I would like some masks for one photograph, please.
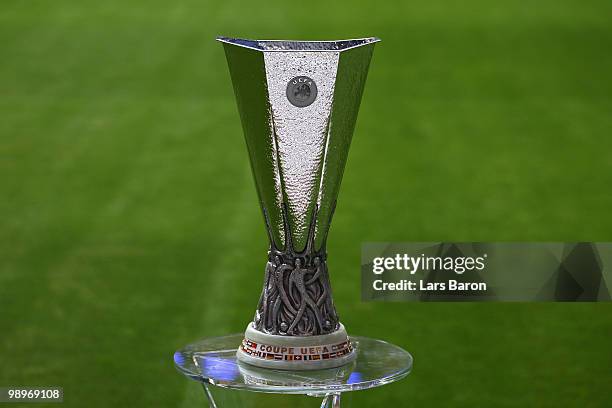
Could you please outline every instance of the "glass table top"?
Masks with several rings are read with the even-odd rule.
[[[203,339],[187,346],[174,354],[174,361],[177,368],[182,374],[196,381],[221,387],[260,392],[294,394],[323,395],[371,388],[387,384],[401,379],[408,375],[412,367],[413,358],[408,352],[399,347],[381,340],[351,336],[351,340],[358,353],[355,362],[337,368],[312,371],[299,371],[277,370],[260,368],[237,361],[236,351],[243,338],[243,334],[235,334],[227,336]]]

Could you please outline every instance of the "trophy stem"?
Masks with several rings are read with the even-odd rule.
[[[294,247],[285,204],[282,210],[284,226],[285,248],[278,248],[271,236],[267,212],[264,207],[264,214],[270,240],[270,247],[265,272],[264,284],[253,323],[256,329],[266,334],[297,336],[313,336],[332,333],[339,328],[339,319],[333,302],[326,259],[325,239],[320,249],[315,249],[314,239],[318,209],[315,205],[311,219],[306,247],[298,252]]]
[[[272,238],[268,216],[264,206],[263,212],[270,240],[270,247],[265,273],[264,285],[254,320],[247,327],[244,340],[237,353],[238,359],[247,363],[265,368],[310,370],[335,367],[349,363],[356,358],[356,352],[347,335],[345,328],[340,322],[333,302],[326,260],[325,236],[321,248],[315,250],[314,239],[318,208],[315,204],[309,227],[306,246],[302,251],[295,250],[287,214],[286,203],[282,205],[285,248],[279,249]],[[333,216],[334,201],[329,217]]]

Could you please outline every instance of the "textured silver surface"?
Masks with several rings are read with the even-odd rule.
[[[331,112],[336,74],[339,56],[338,52],[273,52],[264,54],[267,84],[277,148],[279,170],[281,175],[281,190],[284,196],[279,198],[286,203],[293,234],[295,249],[300,251],[305,247],[310,219],[313,214],[314,206],[318,204],[318,194],[320,190],[321,178],[327,143],[329,117]],[[286,86],[291,79],[299,75],[309,76],[317,83],[318,97],[312,104],[306,107],[295,107],[286,96]]]
[[[263,292],[255,319],[256,328],[266,333],[295,336],[319,335],[336,331],[340,324],[332,301],[326,262],[325,243],[336,201],[372,53],[375,38],[337,41],[302,42],[296,41],[245,40],[220,37],[224,45],[255,181],[270,240],[270,248]],[[287,83],[297,76],[309,76],[317,85],[317,97],[307,106],[294,106],[287,97]]]

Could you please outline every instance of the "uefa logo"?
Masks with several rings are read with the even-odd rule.
[[[311,78],[304,76],[297,76],[289,81],[286,91],[286,95],[291,104],[297,107],[305,107],[311,105],[315,100],[317,96],[317,87],[315,83]]]

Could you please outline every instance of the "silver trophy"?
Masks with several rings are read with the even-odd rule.
[[[237,352],[238,360],[260,367],[303,370],[338,367],[351,361],[357,356],[344,327],[340,322],[333,302],[326,260],[326,241],[336,202],[372,53],[378,38],[370,38],[336,41],[264,41],[219,37],[224,46],[260,203],[265,221],[270,246],[265,272],[263,288],[254,319],[247,327],[244,339]]]

